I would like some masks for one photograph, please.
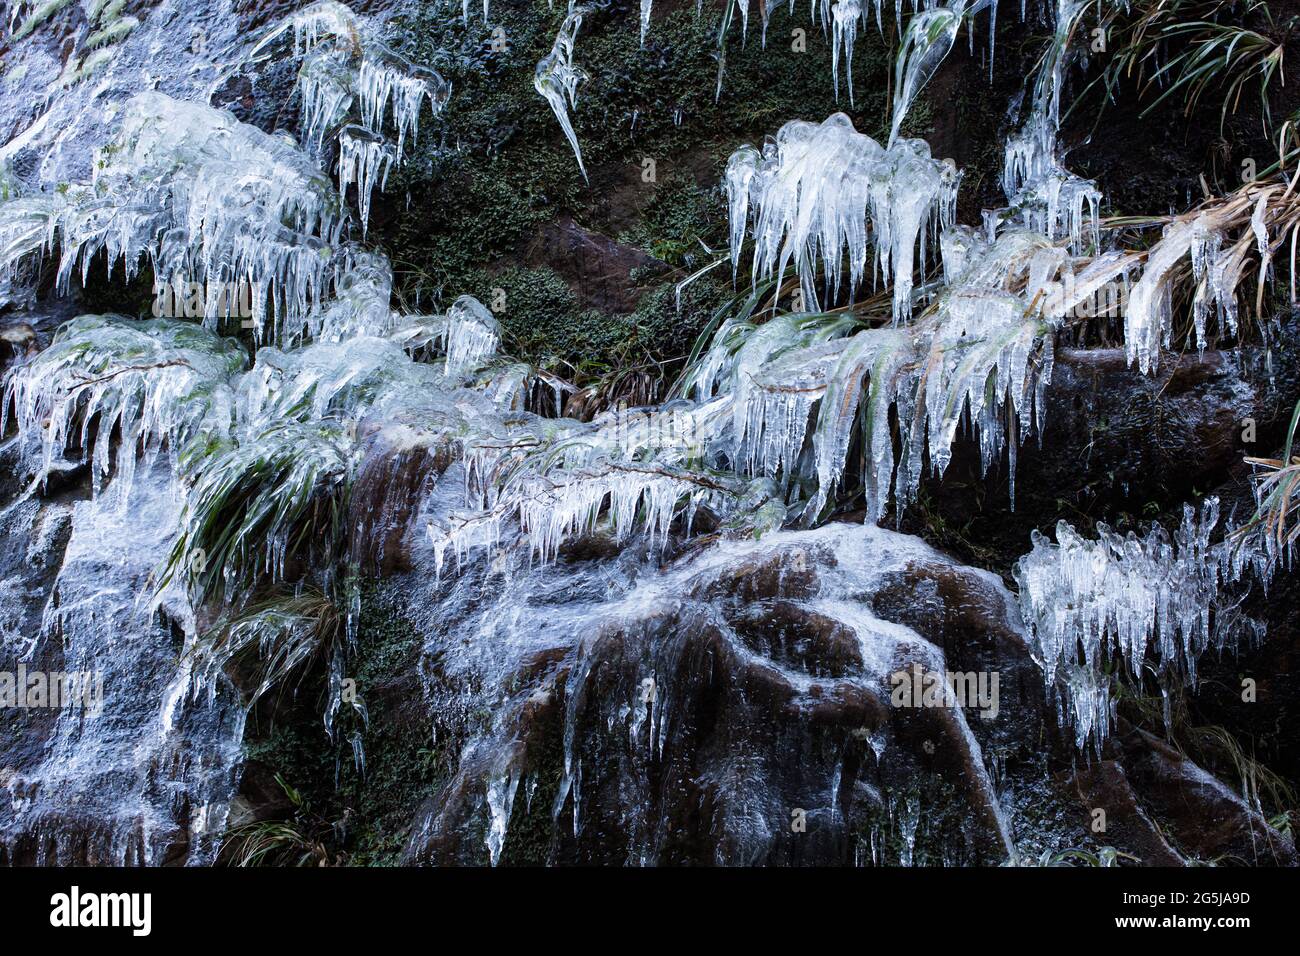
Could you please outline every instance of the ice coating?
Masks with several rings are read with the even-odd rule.
[[[56,599],[48,601],[27,646],[15,648],[0,628],[0,647],[10,659],[54,645],[63,669],[96,675],[93,707],[59,709],[49,738],[36,760],[4,780],[6,812],[0,825],[0,845],[8,852],[30,845],[36,865],[161,866],[179,843],[187,845],[187,863],[211,866],[221,848],[241,772],[244,711],[227,676],[217,673],[201,695],[192,694],[190,662],[201,644],[192,609],[182,588],[170,588],[142,607],[140,599],[150,591],[152,574],[175,538],[182,493],[166,461],[142,462],[130,485],[115,485],[115,492],[50,509],[23,497],[3,507],[3,533],[39,533],[53,522],[69,535],[55,582]]]
[[[207,287],[263,286],[281,326],[290,328],[320,302],[326,290],[332,250],[340,235],[342,218],[336,192],[317,166],[285,136],[267,134],[234,118],[229,112],[171,99],[162,93],[140,93],[124,104],[116,133],[90,183],[74,186],[58,199],[14,200],[0,206],[0,237],[15,231],[0,271],[12,270],[24,257],[50,247],[49,235],[57,235],[60,258],[57,281],[60,290],[67,290],[74,271],[84,276],[97,252],[106,252],[111,267],[120,263],[129,279],[147,261],[156,276],[180,274]],[[269,331],[266,300],[253,300],[251,321],[259,331]],[[33,230],[34,219],[44,218],[47,232],[39,244]],[[208,323],[220,318],[214,302],[209,302]]]
[[[841,622],[864,656],[864,672],[849,679],[874,695],[900,650],[926,646],[914,631],[877,618],[863,600],[901,569],[918,562],[947,561],[917,539],[868,526],[833,523],[814,531],[740,536],[662,564],[569,562],[538,567],[526,553],[502,556],[485,578],[475,574],[433,586],[432,555],[420,554],[419,593],[437,594],[440,605],[415,599],[432,617],[450,606],[472,611],[457,634],[470,634],[465,653],[449,656],[449,680],[430,682],[427,691],[451,714],[485,694],[510,696],[511,712],[541,698],[530,688],[518,693],[511,682],[520,664],[547,650],[573,649],[566,671],[570,688],[582,688],[590,677],[609,671],[599,655],[605,636],[629,627],[649,629],[686,609],[685,628],[727,631],[719,605],[708,596],[730,568],[779,566],[789,575],[817,569],[817,587],[806,603],[815,613]],[[603,682],[600,694],[570,691],[560,712],[563,768],[558,793],[543,811],[580,833],[609,809],[595,804],[600,781],[582,737],[583,714],[597,708],[596,720],[611,727],[649,760],[664,760],[690,706],[668,677],[680,665],[679,641],[648,642],[642,675],[632,684]],[[459,771],[473,781],[471,806],[482,809],[487,824],[472,839],[486,847],[486,862],[500,865],[512,824],[512,807],[529,796],[534,778],[521,747],[493,746],[493,740],[510,741],[517,723],[510,720],[471,728]],[[739,859],[757,860],[773,839],[767,811],[756,816],[733,812],[715,817]],[[977,755],[970,765],[976,792],[989,795],[987,822],[999,847],[1009,846],[1012,835],[996,809],[995,789],[965,715],[955,712],[953,734]],[[772,669],[793,689],[789,707],[802,707],[825,691],[825,682],[751,651],[741,651],[741,662]],[[667,851],[655,832],[628,822],[634,828],[627,854],[631,864],[654,865]],[[716,784],[722,793],[751,795],[744,807],[770,797],[754,787],[754,771],[743,763]],[[882,729],[872,746],[885,761],[905,759],[907,745],[897,734]],[[457,822],[453,819],[428,819],[417,835],[417,845]],[[629,788],[655,787],[635,772],[628,776]],[[574,602],[545,602],[547,594],[574,594]],[[430,642],[428,654],[441,654],[442,638]],[[814,798],[835,805],[833,789]],[[651,678],[656,694],[647,698],[645,678]],[[1005,595],[1000,583],[989,580],[990,587]],[[926,660],[943,660],[935,648]]]
[[[358,207],[364,232],[368,223],[371,196],[377,185],[382,190],[389,169],[402,163],[408,139],[417,136],[420,112],[426,100],[433,115],[442,111],[450,96],[450,85],[433,69],[410,61],[383,42],[379,30],[368,18],[357,16],[348,7],[333,0],[320,0],[289,16],[260,39],[249,56],[254,60],[268,56],[280,37],[292,33],[294,54],[302,58],[297,84],[302,107],[302,126],[307,140],[319,150],[329,136],[338,142],[340,191],[346,194],[349,184],[358,186]],[[390,144],[384,134],[391,113],[391,125],[396,128],[396,142]]]
[[[412,136],[425,98],[437,110],[446,85],[372,41],[375,28],[337,3],[309,6],[270,38],[294,33],[306,150],[181,99],[161,124],[239,146],[225,167],[184,158],[165,191],[149,180],[158,169],[110,155],[101,171],[65,192],[4,192],[0,247],[5,279],[21,280],[35,258],[66,252],[70,234],[90,252],[142,248],[154,264],[223,269],[241,257],[239,229],[250,225],[290,251],[217,274],[270,282],[277,348],[261,348],[249,372],[241,349],[194,325],[87,316],[65,327],[54,345],[6,378],[5,407],[46,473],[87,447],[97,476],[151,510],[163,540],[123,539],[141,576],[172,553],[179,571],[167,584],[176,615],[190,614],[181,598],[207,598],[235,616],[228,651],[250,650],[268,660],[254,695],[320,649],[306,611],[244,614],[257,582],[328,595],[355,627],[338,557],[339,525],[306,525],[315,513],[339,513],[379,430],[399,456],[427,452],[451,463],[421,503],[434,581],[449,570],[522,568],[562,573],[564,547],[583,536],[628,545],[628,566],[669,560],[697,523],[751,540],[799,520],[814,526],[845,505],[860,478],[869,524],[899,513],[917,493],[925,461],[941,473],[967,421],[977,434],[985,469],[1008,449],[1013,496],[1017,445],[1041,425],[1055,332],[1072,307],[1108,280],[1137,277],[1124,336],[1134,362],[1150,369],[1170,334],[1169,292],[1182,271],[1192,271],[1197,344],[1209,341],[1211,320],[1236,330],[1235,280],[1247,260],[1227,218],[1209,211],[1170,226],[1161,242],[1141,253],[1102,252],[1096,227],[1098,196],[1059,164],[1056,132],[1062,52],[1053,52],[1024,134],[1008,147],[1007,185],[1014,209],[994,216],[984,233],[952,223],[957,175],[918,141],[897,138],[910,105],[974,7],[922,5],[907,27],[888,147],[857,134],[842,113],[821,124],[790,124],[767,149],[740,148],[727,165],[732,273],[737,273],[753,209],[756,279],[797,268],[807,308],[724,323],[694,371],[690,397],[647,409],[607,411],[590,422],[540,416],[531,385],[561,388],[501,353],[503,331],[484,305],[464,295],[441,315],[406,315],[394,309],[388,260],[345,243],[339,195],[356,198],[364,236],[372,197]],[[115,614],[122,601],[86,593],[93,565],[111,555],[110,496],[96,494],[79,521],[64,593],[87,599],[58,622],[78,655],[93,653],[94,617]],[[586,173],[570,119],[581,75],[572,58],[582,10],[571,9],[538,83]],[[1054,659],[1084,741],[1105,735],[1105,678],[1096,670],[1071,668],[1065,651]],[[489,859],[500,860],[516,795],[529,789],[515,762],[495,765],[485,792]],[[1078,610],[1081,599],[1052,590],[1065,559],[1045,555],[1048,547],[1096,558],[1100,545],[1063,534],[1026,562],[1043,586],[1042,619]],[[868,263],[892,294],[891,316],[811,313],[865,283]],[[1149,569],[1181,568],[1183,550],[1214,565],[1204,518],[1170,552],[1157,537],[1138,540]],[[829,0],[836,67],[842,46],[849,78],[858,22],[881,5]],[[1202,644],[1196,582],[1185,582],[1173,644],[1179,665]],[[173,714],[190,689],[216,692],[225,660],[217,654],[167,685]],[[1262,193],[1249,198],[1247,240],[1267,272],[1274,229]],[[338,687],[347,650],[344,642],[328,650],[327,731],[344,719]],[[223,814],[219,780],[195,827],[208,858]],[[227,183],[251,169],[260,195],[237,223]],[[1139,563],[1127,542],[1109,548],[1102,592]],[[583,767],[569,743],[562,796],[581,815]],[[153,860],[125,825],[114,830],[113,859]],[[1134,612],[1111,645],[1157,647]],[[229,530],[227,560],[206,562],[211,526]],[[101,193],[121,190],[140,201],[122,217]],[[1062,4],[1056,20],[1061,51],[1078,5]],[[662,748],[662,714],[639,708]],[[338,146],[338,187],[328,180],[331,140]],[[878,547],[889,534],[859,527],[858,536]],[[187,769],[175,782],[206,793]],[[525,640],[502,622],[491,635]],[[106,436],[117,428],[124,437],[115,454]],[[314,569],[305,585],[293,573],[303,563]],[[813,532],[842,543],[847,531]],[[928,274],[941,257],[943,282]]]
[[[115,316],[83,316],[63,326],[50,346],[28,363],[14,366],[4,374],[0,432],[11,416],[19,431],[40,437],[39,479],[45,479],[71,448],[87,448],[94,463],[95,491],[101,490],[112,470],[115,487],[129,491],[141,452],[145,468],[164,446],[173,457],[203,428],[222,428],[232,411],[229,381],[246,363],[245,351],[233,340],[222,339],[191,323],[164,319],[137,321]],[[115,457],[111,457],[112,432],[120,431]]]
[[[1059,155],[1060,101],[1064,72],[1070,55],[1069,40],[1088,5],[1081,0],[1057,0],[1054,11],[1055,21],[1053,38],[1040,66],[1031,95],[1031,110],[1020,132],[1006,142],[1003,176],[1003,189],[1021,223],[1054,239],[1065,236],[1070,239],[1072,250],[1082,253],[1087,245],[1099,245],[1098,214],[1101,197],[1096,185],[1075,175],[1065,168]]]
[[[1231,560],[1232,544],[1210,542],[1219,520],[1218,499],[1209,497],[1199,509],[1187,504],[1179,530],[1172,535],[1156,524],[1144,535],[1120,534],[1099,523],[1096,539],[1085,538],[1064,520],[1057,525],[1055,543],[1035,531],[1032,551],[1019,560],[1014,572],[1024,617],[1033,641],[1049,694],[1057,696],[1063,722],[1073,728],[1076,746],[1082,751],[1090,742],[1097,751],[1109,736],[1114,716],[1113,683],[1120,677],[1140,685],[1145,673],[1153,673],[1158,683],[1195,683],[1197,661],[1207,648],[1234,644],[1240,635],[1222,609],[1232,607],[1228,590],[1249,568]],[[1270,573],[1268,566],[1255,566],[1255,572]]]
[[[951,7],[940,6],[918,12],[908,22],[895,70],[893,116],[889,141],[891,145],[897,140],[901,125],[916,97],[951,49],[962,21],[965,5],[964,0],[960,0]]]
[[[368,223],[371,198],[376,187],[383,189],[389,171],[396,162],[397,154],[382,138],[363,127],[350,126],[339,133],[339,193],[346,198],[350,185],[356,185],[358,207],[361,217],[364,236]]]
[[[832,74],[837,94],[839,86],[839,65],[841,48],[843,48],[849,101],[853,104],[852,65],[853,50],[859,24],[863,12],[860,0],[837,0],[832,9]]]

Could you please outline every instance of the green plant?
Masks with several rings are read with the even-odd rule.
[[[312,813],[310,805],[299,791],[289,784],[277,773],[275,779],[293,808],[292,820],[273,820],[259,821],[234,829],[227,834],[227,845],[234,847],[230,864],[239,867],[272,866],[325,866],[345,862],[340,858],[332,856],[323,841],[312,834],[315,830],[328,829],[328,824]]]
[[[277,582],[291,575],[292,562],[301,561],[308,566],[333,567],[344,546],[352,461],[343,425],[329,421],[302,422],[291,420],[273,421],[239,440],[209,435],[187,447],[180,457],[181,469],[193,482],[180,534],[169,559],[162,583],[183,570],[200,597],[237,605],[264,573]]]
[[[1193,113],[1209,89],[1222,90],[1220,130],[1229,114],[1237,112],[1246,89],[1255,86],[1265,131],[1272,127],[1270,96],[1285,83],[1284,61],[1286,48],[1296,30],[1297,17],[1278,22],[1264,0],[1148,0],[1129,6],[1098,0],[1101,27],[1108,37],[1112,50],[1101,80],[1112,100],[1126,81],[1134,83],[1141,97],[1155,97],[1143,111],[1145,117],[1170,97],[1182,97],[1185,116]]]
[[[294,592],[272,594],[257,601],[241,611],[222,618],[212,627],[197,648],[201,669],[209,672],[231,668],[252,673],[250,705],[273,687],[281,686],[296,672],[300,673],[312,659],[341,652],[345,636],[343,617],[329,596],[316,588],[304,588]]]

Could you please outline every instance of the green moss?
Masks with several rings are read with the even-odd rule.
[[[533,87],[534,65],[549,52],[565,10],[540,0],[496,0],[490,25],[473,16],[467,25],[434,5],[419,6],[393,22],[405,54],[436,65],[453,86],[446,112],[424,124],[408,163],[391,177],[386,195],[390,215],[377,214],[371,233],[395,262],[397,291],[409,302],[444,305],[466,291],[482,298],[494,288],[506,289],[508,345],[523,359],[577,376],[581,385],[634,355],[659,362],[688,352],[695,319],[672,323],[662,313],[663,292],[711,258],[701,244],[724,251],[727,214],[717,187],[727,157],[741,142],[757,143],[792,118],[820,120],[839,109],[848,110],[860,128],[880,136],[887,118],[888,44],[872,31],[861,36],[854,57],[856,104],[837,100],[831,83],[830,50],[800,9],[792,17],[784,7],[773,12],[767,48],[761,46],[757,21],[742,48],[738,23],[728,39],[724,88],[716,101],[718,3],[709,3],[698,17],[692,5],[656,14],[643,50],[630,5],[607,3],[583,19],[575,59],[592,77],[581,89],[573,119],[592,181],[586,183],[551,111]],[[542,226],[568,214],[589,229],[642,249],[674,268],[656,278],[633,318],[581,309],[553,271],[524,268],[521,250]],[[789,36],[796,27],[808,33],[807,53],[794,52]],[[503,29],[508,48],[494,50],[492,29]],[[653,182],[641,176],[645,158],[656,163]]]
[[[411,698],[422,642],[420,636],[381,589],[372,584],[363,587],[356,649],[348,669],[370,713],[365,727],[347,709],[340,713],[338,744],[332,744],[322,730],[317,694],[301,694],[283,706],[266,726],[250,725],[245,751],[247,759],[257,761],[303,793],[317,820],[331,821],[330,828],[311,835],[353,865],[394,865],[399,863],[419,806],[447,781],[455,757],[448,734],[435,734],[434,721],[418,694]],[[361,731],[366,757],[365,776],[356,769],[347,740],[353,731]]]
[[[493,276],[484,278],[480,297],[487,303],[497,287],[504,292],[504,308],[496,314],[505,331],[507,346],[537,364],[563,372],[579,368],[587,355],[613,353],[630,332],[629,322],[623,317],[607,317],[594,310],[583,310],[565,281],[550,268],[510,267]]]
[[[725,202],[719,187],[706,188],[685,174],[676,174],[654,191],[652,198],[642,210],[641,218],[618,237],[620,242],[638,247],[652,256],[677,268],[692,269],[702,266],[713,258],[706,253],[705,247],[725,251],[727,238]]]
[[[21,40],[27,36],[43,23],[52,17],[69,4],[72,0],[44,0],[23,22],[14,34],[14,40]]]

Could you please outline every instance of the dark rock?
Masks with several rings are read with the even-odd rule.
[[[1092,829],[1094,811],[1101,810],[1105,813],[1105,829],[1098,832],[1098,838],[1109,844],[1126,846],[1145,866],[1181,866],[1186,862],[1168,843],[1158,828],[1140,804],[1129,783],[1123,767],[1113,760],[1106,760],[1078,770],[1069,784],[1084,808],[1084,825]]]
[[[1124,756],[1124,764],[1133,788],[1170,832],[1184,852],[1203,861],[1223,861],[1246,865],[1300,865],[1293,841],[1275,830],[1233,790],[1172,748],[1145,731],[1133,729],[1116,740]]]
[[[646,289],[644,276],[634,280],[631,273],[635,270],[648,270],[645,274],[651,276],[667,271],[665,264],[637,249],[623,245],[603,235],[584,229],[566,215],[555,221],[544,225],[523,251],[523,261],[530,266],[547,266],[561,276],[573,292],[581,307],[595,309],[606,314],[626,314],[634,311]]]

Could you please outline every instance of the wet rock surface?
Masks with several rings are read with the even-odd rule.
[[[723,542],[662,570],[640,568],[634,581],[576,565],[535,577],[532,594],[547,595],[549,625],[529,613],[514,581],[466,620],[450,622],[451,636],[493,629],[501,647],[524,650],[491,680],[507,692],[487,731],[467,747],[455,780],[429,803],[409,849],[410,861],[473,862],[484,856],[484,829],[503,860],[515,853],[511,832],[533,830],[540,815],[549,834],[534,862],[775,864],[848,863],[886,853],[887,836],[900,836],[899,852],[913,853],[918,833],[893,795],[929,776],[962,824],[957,842],[947,848],[948,862],[995,862],[1007,856],[1010,839],[971,724],[985,722],[970,709],[894,705],[890,676],[918,666],[926,673],[945,673],[943,650],[911,629],[873,612],[869,599],[888,569],[920,559],[934,572],[954,574],[949,597],[993,612],[1005,646],[1014,646],[1015,633],[1009,596],[993,578],[959,569],[918,543],[877,529],[839,525],[819,532],[783,533],[755,542]],[[609,597],[592,604],[590,574],[602,575]],[[445,660],[437,638],[426,645],[426,655]],[[556,588],[575,597],[574,603],[551,604]]]

